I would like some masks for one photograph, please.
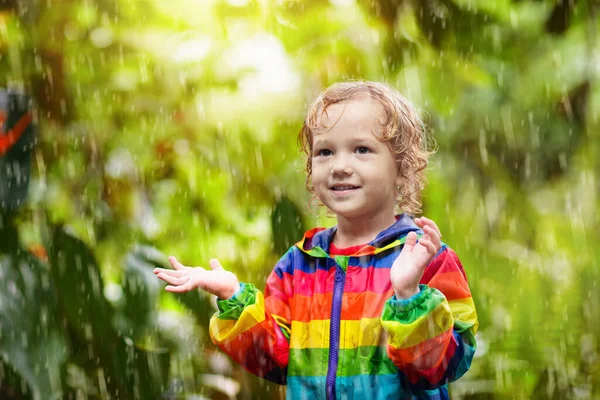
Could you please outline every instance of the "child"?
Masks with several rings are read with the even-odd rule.
[[[169,257],[174,270],[155,269],[157,276],[168,283],[167,291],[179,293],[199,288],[218,296],[219,311],[210,320],[210,334],[213,342],[249,371],[271,381],[287,385],[287,397],[294,399],[367,399],[448,398],[446,383],[459,378],[468,370],[475,350],[475,335],[478,321],[464,271],[455,253],[440,241],[441,234],[435,223],[427,218],[411,219],[407,214],[395,215],[396,206],[407,212],[419,212],[419,194],[424,182],[423,172],[428,156],[422,124],[414,107],[396,91],[383,84],[367,82],[351,82],[331,85],[312,105],[299,136],[299,143],[307,155],[307,187],[337,218],[337,226],[328,229],[316,228],[311,230],[281,258],[268,278],[264,294],[249,283],[239,283],[235,275],[227,271],[214,259],[210,261],[211,270],[183,266],[173,257]]]

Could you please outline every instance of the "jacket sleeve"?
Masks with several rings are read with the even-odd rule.
[[[282,274],[278,273],[283,265],[288,265],[291,255],[289,250],[278,263],[275,269],[268,277],[264,294],[249,283],[242,283],[240,291],[230,299],[217,301],[219,310],[210,320],[209,333],[212,341],[235,361],[251,373],[279,384],[285,384],[289,354],[290,311],[289,302],[289,283]]]
[[[478,325],[476,311],[464,271],[455,253],[444,245],[427,267],[421,280],[420,292],[407,300],[399,300],[393,297],[386,303],[382,317],[382,324],[388,335],[388,355],[401,372],[406,376],[412,390],[425,390],[434,389],[459,378],[469,369],[476,347],[475,335]]]

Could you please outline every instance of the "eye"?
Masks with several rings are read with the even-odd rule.
[[[333,154],[331,150],[327,149],[320,149],[322,150],[318,150],[316,153],[317,156],[329,156]]]
[[[357,147],[355,151],[359,154],[367,154],[371,152],[372,151],[368,148],[364,146],[359,146],[361,147]]]

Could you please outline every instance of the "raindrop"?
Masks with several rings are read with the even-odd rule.
[[[107,27],[100,27],[91,31],[90,35],[90,39],[95,47],[100,48],[105,48],[109,46],[113,43],[113,33],[111,29]]]

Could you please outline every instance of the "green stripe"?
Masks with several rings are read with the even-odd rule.
[[[347,270],[347,268],[349,260],[350,257],[348,256],[336,255],[334,258],[336,262],[343,270],[345,273]]]
[[[382,317],[382,321],[402,321],[403,324],[410,324],[432,311],[441,303],[445,300],[445,296],[435,288],[426,287],[414,298],[409,301],[403,300],[395,300],[391,299],[386,302]]]
[[[257,289],[252,283],[240,283],[241,288],[239,292],[235,294],[232,298],[225,300],[217,299],[217,303],[220,313],[216,316],[222,320],[237,320],[247,306],[252,305],[256,303],[256,297]]]
[[[472,328],[473,327],[473,323],[469,323],[459,320],[454,319],[454,329],[459,333],[461,333]]]
[[[373,251],[373,254],[377,254],[387,250],[394,247],[405,244],[406,240],[407,240],[407,236],[405,236],[381,248],[377,248],[377,249]],[[417,239],[420,239],[423,235],[421,234],[417,234]]]
[[[326,252],[320,247],[319,246],[315,246],[315,247],[309,250],[304,250],[302,247],[301,250],[315,258],[329,258],[329,254]]]
[[[388,358],[385,346],[363,346],[352,349],[340,349],[337,376],[374,375],[389,374],[393,374],[397,373],[397,369],[391,360]],[[326,376],[327,370],[329,352],[328,348],[319,349],[315,348],[309,348],[305,349],[290,349],[288,372],[288,376]]]

